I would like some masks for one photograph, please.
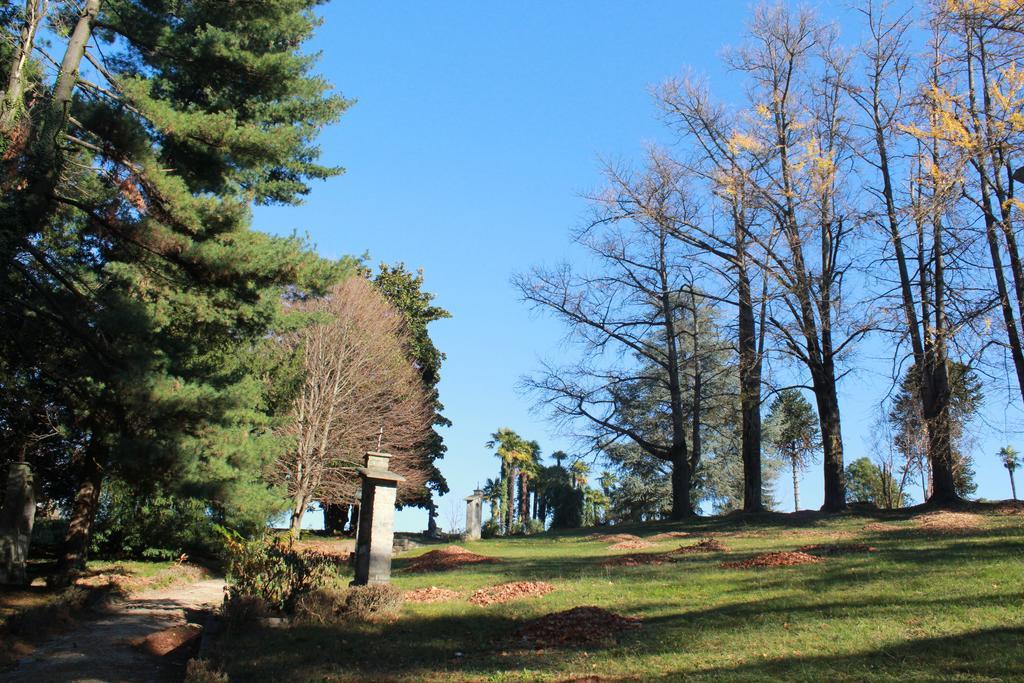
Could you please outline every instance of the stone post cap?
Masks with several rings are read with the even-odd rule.
[[[366,466],[358,469],[360,473],[367,478],[379,481],[398,482],[405,481],[405,477],[399,474],[392,472],[388,469],[389,462],[392,456],[387,453],[370,451],[366,453],[365,458]]]
[[[404,476],[388,470],[369,467],[358,468],[359,473],[369,480],[400,483],[406,480]]]
[[[470,502],[478,499],[482,499],[483,495],[483,491],[476,489],[472,494],[464,499],[465,501]]]
[[[387,453],[370,451],[365,454],[365,464],[366,468],[384,470],[388,470],[390,460],[392,455]]]

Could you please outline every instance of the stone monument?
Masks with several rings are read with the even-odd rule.
[[[27,583],[26,566],[35,513],[35,500],[32,470],[28,464],[21,462],[13,462],[9,467],[4,503],[0,513],[0,584],[21,585]]]
[[[466,513],[466,519],[465,536],[466,540],[479,540],[481,536],[482,517],[483,491],[476,489],[473,494],[465,498],[467,504]]]
[[[355,577],[351,585],[389,584],[394,534],[394,515],[398,482],[404,481],[404,477],[388,470],[391,455],[378,452],[368,452],[365,457],[365,467],[359,469],[362,485],[357,532],[355,556]]]

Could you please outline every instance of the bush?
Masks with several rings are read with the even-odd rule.
[[[355,586],[343,591],[337,591],[328,589],[312,591],[301,595],[295,602],[294,619],[302,623],[321,625],[328,624],[347,619],[368,620],[391,614],[399,610],[403,602],[402,592],[388,584],[377,585]]]
[[[481,526],[481,537],[487,539],[496,537],[500,535],[501,531],[499,523],[494,519],[490,519]]]
[[[532,535],[542,533],[545,531],[545,525],[541,520],[531,519],[523,526],[523,534]]]
[[[224,605],[223,612],[223,617],[229,631],[237,629],[269,615],[270,610],[266,602],[257,597],[236,595],[229,596]]]
[[[302,595],[321,587],[333,573],[333,564],[318,555],[309,555],[278,539],[268,540],[264,539],[246,540],[235,534],[226,534],[226,548],[228,555],[227,575],[229,586],[229,601],[240,599],[259,600],[271,610],[282,612],[291,612],[297,599]]]
[[[187,664],[185,679],[185,683],[229,683],[228,675],[214,668],[207,660],[199,659],[190,659]]]
[[[104,490],[97,515],[92,542],[94,556],[116,559],[174,560],[183,554],[210,556],[216,554],[218,545],[215,523],[203,501],[170,495],[160,490],[143,492],[133,490],[123,482],[115,480]]]
[[[582,525],[584,495],[583,491],[574,489],[569,484],[562,483],[553,487],[549,493],[553,510],[552,528],[560,529],[577,528]]]
[[[352,587],[347,591],[344,607],[344,615],[350,618],[367,619],[397,612],[401,608],[403,601],[403,593],[390,584],[378,584]]]
[[[344,614],[347,591],[338,591],[327,589],[321,589],[302,594],[295,602],[294,619],[300,623],[320,625],[332,623],[338,620]]]

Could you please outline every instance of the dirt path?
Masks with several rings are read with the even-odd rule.
[[[203,622],[203,613],[220,604],[223,598],[224,581],[215,579],[136,594],[112,605],[94,618],[82,622],[73,630],[45,642],[31,656],[20,661],[15,669],[0,675],[0,680],[15,682],[67,682],[142,683],[181,680],[185,658],[169,655],[163,660],[135,646],[131,643],[168,627]]]

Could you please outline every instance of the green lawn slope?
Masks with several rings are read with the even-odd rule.
[[[845,681],[1024,680],[1024,515],[1020,506],[984,506],[965,513],[914,513],[824,516],[811,513],[701,519],[693,522],[596,529],[462,544],[467,549],[502,561],[431,572],[410,572],[410,562],[437,547],[422,547],[395,559],[393,581],[402,591],[435,586],[459,592],[458,599],[432,604],[408,604],[390,621],[325,625],[249,626],[233,631],[222,652],[222,664],[234,680],[496,680],[768,680]],[[578,606],[597,606],[643,622],[601,646],[553,647],[517,640],[513,634],[532,619]],[[723,563],[742,563],[764,553],[794,550],[812,544],[867,544],[875,551],[826,556],[820,562],[796,566],[728,569]],[[479,607],[467,601],[473,590],[512,581],[544,581],[556,587],[551,594]],[[724,544],[728,552],[678,554],[661,564],[630,566],[609,563],[609,558],[634,553],[663,553],[710,536]],[[663,538],[644,550],[614,549],[596,533],[632,533],[647,539],[669,531],[686,532],[687,537]]]

